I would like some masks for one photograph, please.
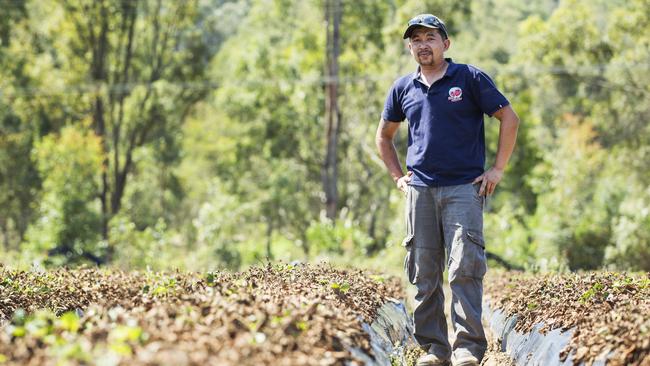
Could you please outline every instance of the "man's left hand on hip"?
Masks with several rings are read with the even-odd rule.
[[[479,195],[483,195],[488,196],[492,195],[497,185],[501,180],[503,176],[504,170],[495,167],[491,167],[488,171],[485,172],[474,180],[473,184],[480,182],[482,182],[479,192]]]

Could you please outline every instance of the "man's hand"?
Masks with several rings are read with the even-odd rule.
[[[405,194],[407,193],[408,189],[408,183],[411,181],[412,171],[408,171],[407,174],[401,177],[396,181],[397,187],[399,189]]]
[[[475,179],[473,183],[482,182],[479,192],[479,195],[489,196],[493,194],[497,184],[502,180],[504,169],[514,149],[519,122],[519,118],[509,104],[497,111],[492,115],[500,121],[499,141],[496,156],[495,165],[483,174]]]
[[[480,182],[482,182],[479,192],[479,195],[483,195],[487,196],[492,195],[497,185],[501,180],[503,176],[503,169],[492,167],[474,180],[473,184]]]

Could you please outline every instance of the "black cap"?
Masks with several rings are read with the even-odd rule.
[[[445,38],[448,38],[448,34],[444,22],[437,17],[431,14],[420,14],[411,19],[408,23],[408,26],[404,34],[403,38],[405,39],[410,38],[412,31],[416,28],[420,26],[429,28],[438,29],[442,32]]]

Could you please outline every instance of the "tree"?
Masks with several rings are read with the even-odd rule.
[[[6,91],[11,91],[14,84],[24,80],[24,74],[22,70],[23,57],[12,57],[12,50],[21,47],[14,38],[13,32],[26,17],[26,3],[22,1],[6,1],[2,3],[3,16],[0,20],[0,89],[0,145],[0,207],[4,208],[0,212],[0,242],[5,250],[16,250],[34,214],[32,203],[40,186],[40,180],[35,166],[30,159],[30,152],[33,146],[34,132],[30,127],[24,124],[15,109],[15,103],[6,95]]]
[[[326,27],[326,59],[325,82],[326,89],[325,98],[326,108],[325,106],[327,128],[326,131],[326,151],[323,169],[323,189],[325,193],[325,201],[327,216],[330,220],[336,219],[338,200],[338,191],[337,187],[338,175],[338,142],[341,129],[341,115],[338,106],[338,86],[339,70],[338,61],[340,50],[340,26],[343,9],[340,4],[340,0],[325,0]]]
[[[42,12],[52,13],[48,25],[38,33],[41,38],[32,43],[31,53],[52,60],[46,67],[51,74],[60,76],[58,80],[43,78],[41,88],[45,91],[62,82],[65,88],[79,92],[77,99],[67,101],[63,119],[71,122],[81,130],[89,128],[98,136],[102,149],[101,181],[97,194],[101,209],[101,232],[104,242],[108,242],[109,220],[121,210],[127,184],[137,165],[135,157],[139,149],[149,146],[157,150],[156,159],[163,169],[178,159],[177,133],[196,102],[202,99],[214,85],[204,80],[204,71],[211,57],[217,50],[220,37],[209,30],[205,33],[197,30],[196,25],[209,19],[212,9],[203,7],[196,1],[173,2],[160,0],[134,1],[103,0],[99,1],[71,0],[60,3],[34,3],[30,5],[29,20],[39,17]],[[96,259],[100,262],[109,262],[112,250],[110,245],[104,256]],[[51,114],[51,107],[46,105],[42,110]],[[45,129],[40,134],[48,134],[51,129]]]
[[[630,214],[629,206],[643,207],[646,193],[640,187],[647,178],[647,160],[639,157],[645,151],[647,127],[639,122],[649,108],[643,97],[649,90],[642,80],[644,74],[635,72],[641,59],[647,58],[648,52],[643,39],[647,34],[637,30],[647,28],[647,2],[589,4],[576,1],[565,1],[545,20],[538,16],[532,16],[523,23],[519,49],[509,63],[520,72],[519,92],[526,96],[528,117],[536,122],[528,135],[534,143],[542,159],[530,167],[527,180],[536,197],[534,217],[524,221],[531,233],[530,239],[538,252],[538,261],[555,256],[564,259],[570,268],[596,268],[613,262],[626,263],[628,267],[643,268],[647,265],[647,251],[643,250],[646,234],[641,229],[646,216]],[[638,253],[637,261],[621,260],[632,251]]]
[[[274,251],[268,246],[276,232],[301,244],[304,253],[308,252],[305,232],[311,221],[318,219],[321,207],[321,180],[322,153],[325,149],[322,137],[324,102],[322,75],[324,64],[321,52],[324,48],[324,31],[312,25],[322,23],[322,15],[314,12],[310,3],[295,4],[285,1],[260,1],[253,4],[238,33],[231,37],[215,61],[213,72],[221,87],[215,94],[213,103],[219,107],[217,128],[223,132],[214,143],[218,146],[225,146],[211,155],[229,193],[237,196],[241,201],[259,208],[258,214],[250,218],[252,222],[263,224],[263,233],[247,233],[267,243],[266,255]],[[264,32],[260,32],[256,24],[265,24]]]
[[[205,95],[206,88],[194,89],[173,84],[200,80],[207,50],[202,41],[201,36],[192,29],[198,18],[197,2],[183,2],[174,4],[158,0],[145,2],[69,2],[65,3],[66,17],[75,27],[78,44],[70,45],[71,58],[87,59],[90,54],[87,72],[90,81],[104,89],[92,97],[92,120],[95,134],[101,138],[105,157],[102,170],[102,183],[99,195],[102,209],[102,236],[107,240],[109,218],[120,211],[128,177],[134,168],[134,153],[136,149],[168,136],[184,121],[192,106]],[[118,31],[109,32],[113,27]]]
[[[41,257],[47,255],[47,261],[55,264],[78,263],[85,260],[94,263],[99,263],[105,254],[106,247],[96,245],[100,237],[101,213],[94,200],[100,182],[99,178],[102,157],[101,140],[91,132],[82,133],[73,127],[66,127],[59,134],[51,134],[36,144],[34,158],[37,162],[39,173],[46,178],[43,182],[44,193],[39,206],[39,220],[29,228],[26,237],[36,255]]]

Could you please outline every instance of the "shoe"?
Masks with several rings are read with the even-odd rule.
[[[448,360],[444,359],[442,359],[433,354],[427,354],[418,358],[417,363],[416,361],[416,366],[447,366],[448,364]]]
[[[465,356],[461,356],[460,358],[453,358],[452,366],[479,366],[480,364],[479,360],[473,356],[469,355]]]

